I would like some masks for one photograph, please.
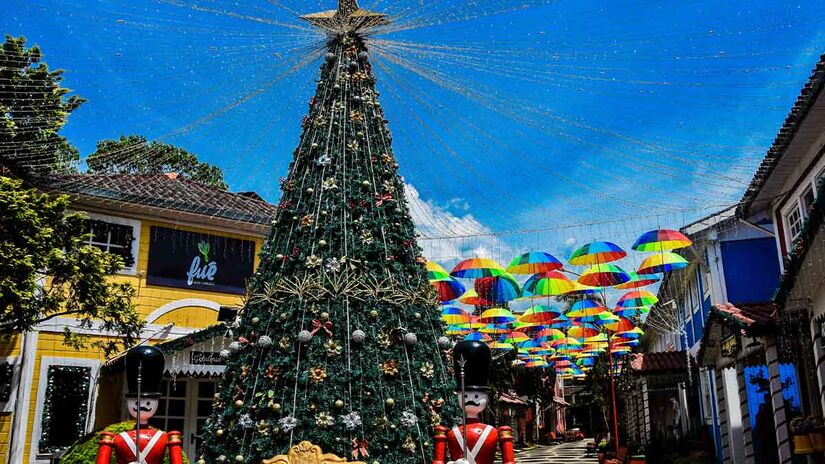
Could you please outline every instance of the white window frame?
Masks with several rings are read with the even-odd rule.
[[[20,378],[22,370],[22,365],[20,361],[20,356],[2,356],[0,359],[0,363],[7,363],[11,364],[12,368],[11,390],[9,400],[5,402],[0,402],[0,413],[10,413],[14,411],[15,402],[20,386]]]
[[[51,459],[51,453],[41,453],[39,447],[40,438],[42,433],[42,420],[46,391],[48,387],[48,367],[55,365],[59,366],[90,367],[89,396],[87,400],[87,419],[84,434],[91,432],[94,426],[94,422],[97,392],[97,381],[101,363],[95,359],[44,356],[41,358],[34,421],[32,428],[30,455],[30,463],[47,464]]]
[[[84,212],[90,219],[95,220],[102,221],[114,224],[130,226],[133,228],[133,240],[131,244],[131,252],[133,259],[132,266],[121,268],[118,274],[131,275],[137,275],[138,256],[141,228],[141,222],[138,220],[100,214],[96,213]]]
[[[805,220],[805,215],[801,206],[801,196],[792,198],[794,199],[783,209],[781,214],[784,225],[786,242],[789,252],[799,232],[795,234],[792,231],[789,215],[793,212],[799,214],[799,218],[800,232]]]

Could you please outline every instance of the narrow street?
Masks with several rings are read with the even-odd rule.
[[[588,455],[586,451],[586,445],[592,439],[586,439],[581,441],[561,444],[553,446],[539,446],[533,449],[527,450],[516,454],[516,463],[521,464],[541,463],[556,464],[576,463],[580,464],[597,463],[596,454]]]

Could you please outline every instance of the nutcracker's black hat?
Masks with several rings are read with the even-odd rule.
[[[488,385],[489,372],[491,363],[491,351],[487,344],[480,341],[472,340],[465,340],[457,343],[453,349],[453,360],[454,374],[456,382],[456,391],[461,393],[462,383],[461,377],[462,369],[461,363],[463,362],[464,386],[464,391],[487,391],[490,389]]]
[[[125,360],[127,381],[127,390],[126,397],[131,398],[138,398],[138,375],[140,370],[140,398],[156,398],[162,395],[160,389],[165,363],[164,355],[160,349],[153,346],[142,345],[129,349],[125,356]]]

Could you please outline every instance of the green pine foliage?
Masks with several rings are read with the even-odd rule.
[[[98,445],[100,433],[106,431],[117,434],[126,431],[134,429],[136,423],[132,420],[129,420],[113,424],[104,428],[103,430],[94,432],[86,435],[73,444],[66,452],[61,459],[61,464],[95,464],[99,445]],[[190,464],[184,452],[183,459],[183,464]],[[115,455],[116,454],[112,453],[111,464],[116,464]],[[169,464],[168,451],[164,460],[164,464]]]
[[[83,214],[67,212],[69,196],[51,196],[23,187],[22,181],[0,176],[0,282],[0,333],[26,332],[39,324],[60,317],[74,317],[85,327],[98,327],[101,332],[117,334],[121,337],[90,337],[65,329],[64,343],[75,348],[94,347],[109,355],[134,344],[138,339],[144,324],[132,300],[137,290],[129,283],[110,279],[124,266],[121,257],[101,250],[89,244],[89,223]]]
[[[432,459],[432,430],[439,423],[452,426],[458,416],[449,359],[437,342],[443,331],[433,291],[429,285],[391,146],[391,137],[378,97],[365,46],[358,36],[331,38],[314,98],[302,123],[303,132],[287,177],[281,181],[282,200],[237,328],[233,331],[238,343],[229,358],[221,391],[206,431],[204,462],[256,462],[285,452],[305,439],[326,451],[355,460],[385,464],[426,463]],[[365,445],[368,457],[352,447],[354,442]],[[298,341],[314,332],[307,343]]]
[[[5,41],[0,48],[0,166],[18,177],[28,178],[54,171],[72,170],[79,157],[79,151],[57,132],[67,123],[68,116],[85,101],[77,96],[66,97],[70,90],[62,86],[62,70],[51,70],[42,60],[44,55],[37,46],[26,48],[26,38],[6,36]]]
[[[88,157],[87,161],[88,173],[99,174],[150,174],[179,173],[192,180],[220,189],[227,189],[222,170],[218,167],[201,161],[193,154],[180,147],[156,141],[148,141],[145,136],[133,135],[121,135],[117,140],[104,140],[97,142],[95,152]]]

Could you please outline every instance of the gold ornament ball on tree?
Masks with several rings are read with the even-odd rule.
[[[373,318],[378,318],[379,314],[377,310],[371,310],[370,312],[370,316]]]
[[[337,409],[341,409],[345,406],[344,401],[340,400],[336,400],[334,404]]]
[[[235,457],[235,461],[239,463],[241,463],[245,461],[245,459],[243,455],[238,455]]]
[[[393,398],[387,398],[385,401],[385,405],[388,407],[393,407],[395,404],[395,402]]]
[[[215,433],[216,436],[221,437],[224,433],[223,429],[217,429]]]
[[[244,403],[242,400],[236,400],[234,404],[235,404],[235,406],[239,408],[242,407],[243,407]]]
[[[277,412],[279,412],[281,409],[281,405],[278,403],[273,403],[271,406],[272,411]]]

